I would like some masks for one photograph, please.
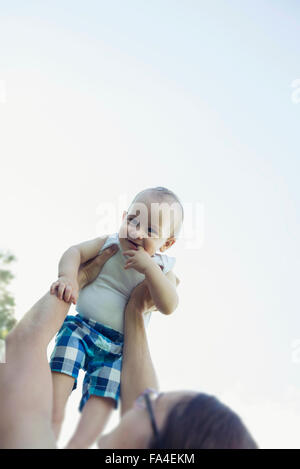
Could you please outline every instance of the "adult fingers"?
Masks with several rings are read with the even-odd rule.
[[[63,299],[63,295],[65,287],[65,284],[61,283],[60,282],[58,289],[58,298],[62,300]]]
[[[57,281],[55,282],[53,282],[50,288],[50,294],[55,294],[55,291],[56,289],[59,284],[59,282]]]
[[[67,302],[71,301],[70,300],[71,295],[72,291],[72,287],[69,285],[65,288],[64,295],[64,300]]]
[[[135,255],[136,253],[137,252],[133,250],[129,250],[127,251],[123,251],[123,255],[125,256],[127,255],[131,257]]]
[[[81,266],[79,274],[79,283],[81,288],[95,280],[101,271],[103,266],[107,261],[111,257],[119,250],[118,245],[113,245],[100,252],[96,257],[92,259],[82,266]]]
[[[75,305],[77,301],[77,297],[76,297],[72,295],[71,298],[71,302]]]
[[[131,293],[130,298],[129,300],[134,302],[134,304],[138,311],[142,313],[143,312],[155,309],[155,306],[148,287],[148,286],[145,279],[144,281],[139,284],[135,287]]]
[[[119,249],[117,245],[112,245],[107,248],[99,253],[95,259],[96,263],[97,266],[101,268],[102,268],[109,258],[113,256],[118,250]]]
[[[115,245],[112,245],[107,248],[106,248],[98,254],[97,259],[100,266],[101,261],[104,264],[108,258],[109,258],[115,254],[118,250],[119,248],[117,244],[113,244]]]

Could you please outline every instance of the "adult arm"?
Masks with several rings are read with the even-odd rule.
[[[61,326],[69,309],[70,305],[48,292],[28,311],[8,336],[6,342],[6,363],[0,365],[0,448],[55,448],[55,440],[51,425],[52,403],[52,383],[50,369],[47,357],[47,346]],[[78,281],[81,287],[96,278],[105,262],[117,251],[111,246],[105,250],[93,260],[87,263],[79,272]]]
[[[125,334],[121,382],[121,415],[131,408],[136,398],[140,394],[147,388],[152,388],[158,390],[159,387],[157,378],[150,353],[145,329],[143,313],[157,308],[152,298],[148,286],[146,279],[133,290],[124,312],[125,317],[124,334]],[[165,275],[175,288],[179,284],[179,280],[172,271]]]

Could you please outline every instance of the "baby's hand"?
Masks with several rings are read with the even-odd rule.
[[[145,274],[146,270],[150,267],[153,266],[154,263],[150,255],[145,251],[143,247],[139,246],[138,250],[132,250],[124,251],[123,254],[125,256],[129,256],[129,258],[126,263],[124,267],[124,269],[134,268],[136,270],[141,273]]]
[[[78,283],[76,279],[71,279],[62,275],[58,280],[51,285],[50,290],[50,294],[55,294],[59,299],[63,300],[68,303],[76,304],[78,296],[79,288]]]

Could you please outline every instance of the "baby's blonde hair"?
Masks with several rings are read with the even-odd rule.
[[[171,205],[175,203],[179,210],[176,223],[175,222],[171,234],[171,236],[177,237],[180,231],[183,222],[184,216],[184,210],[181,202],[177,195],[172,191],[164,187],[159,186],[145,189],[138,193],[134,198],[130,205],[130,207],[143,196],[149,194],[153,194],[156,200],[160,203],[166,202]]]

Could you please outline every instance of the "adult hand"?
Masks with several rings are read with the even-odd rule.
[[[156,310],[156,307],[150,293],[146,280],[145,280],[135,287],[132,292],[126,307],[126,312],[134,312],[139,314],[143,314],[145,312]]]
[[[96,257],[92,259],[81,265],[78,274],[78,280],[79,288],[82,289],[88,284],[94,281],[97,277],[102,269],[103,265],[107,262],[107,260],[115,254],[119,249],[117,243],[100,252]]]
[[[140,313],[141,314],[145,312],[157,310],[157,309],[152,298],[147,284],[147,280],[146,279],[135,287],[132,292],[130,297],[125,311],[125,315],[132,311],[136,313]],[[173,284],[176,288],[180,282],[174,273],[170,271],[165,275]]]

